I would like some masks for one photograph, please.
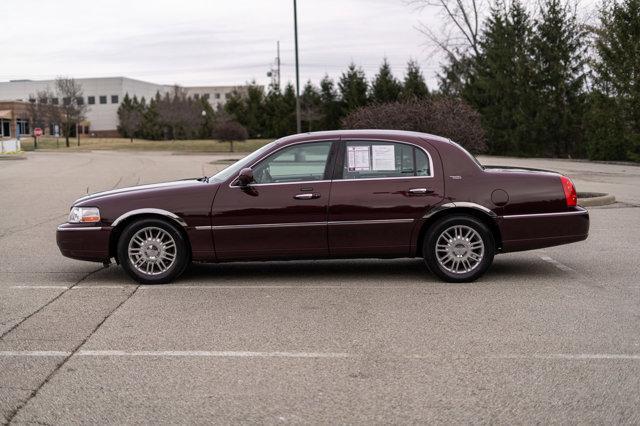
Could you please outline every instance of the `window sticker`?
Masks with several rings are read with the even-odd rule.
[[[370,158],[369,146],[347,146],[348,168],[349,171],[367,171],[371,170],[370,163],[371,165]]]
[[[373,170],[381,170],[379,171],[388,170],[395,170],[395,149],[394,145],[372,145],[372,160]]]

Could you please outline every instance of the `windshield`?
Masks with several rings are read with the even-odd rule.
[[[275,145],[275,142],[272,142],[264,146],[251,153],[245,157],[232,164],[216,174],[210,178],[217,181],[225,181],[229,178],[238,174],[239,174],[240,170],[251,165],[251,164],[265,152]]]

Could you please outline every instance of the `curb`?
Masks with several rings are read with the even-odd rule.
[[[578,204],[583,207],[588,207],[603,206],[615,203],[616,201],[615,196],[608,194],[597,194],[597,196],[592,196],[585,198],[581,198],[578,192]]]

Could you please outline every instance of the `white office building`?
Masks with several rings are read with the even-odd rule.
[[[101,136],[110,136],[115,135],[118,123],[117,110],[125,95],[136,96],[140,99],[144,97],[147,101],[158,93],[162,95],[171,90],[173,86],[151,83],[124,77],[108,77],[104,78],[81,78],[76,80],[83,87],[83,101],[88,107],[86,118],[89,133]],[[44,80],[40,81],[26,80],[13,80],[8,82],[0,82],[0,102],[20,101],[24,102],[34,98],[37,92],[48,89],[55,94],[55,80]],[[206,98],[214,109],[223,104],[233,90],[240,86],[201,86],[197,87],[184,87],[189,96]],[[54,97],[52,101],[55,105],[63,101]]]

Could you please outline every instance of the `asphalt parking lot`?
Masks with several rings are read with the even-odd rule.
[[[591,209],[591,235],[587,241],[567,246],[498,256],[488,274],[473,284],[445,284],[430,275],[420,260],[355,260],[195,265],[174,285],[141,287],[129,280],[121,269],[62,258],[55,244],[55,227],[65,221],[70,203],[82,194],[119,187],[210,174],[221,167],[212,155],[109,152],[77,153],[29,153],[26,161],[0,161],[0,420],[4,423],[222,423],[239,422],[288,423],[640,423],[640,188],[640,167],[546,160],[482,159],[485,164],[524,165],[561,171],[573,178],[579,191],[614,192],[620,203]]]

